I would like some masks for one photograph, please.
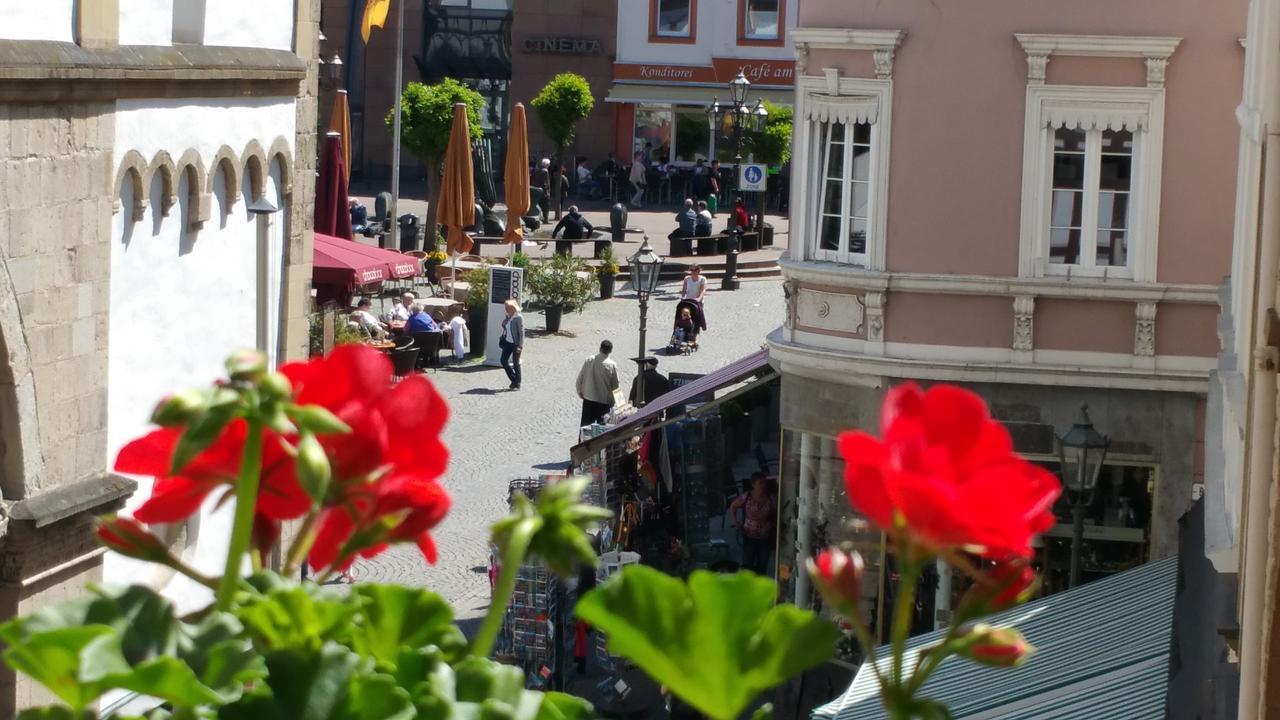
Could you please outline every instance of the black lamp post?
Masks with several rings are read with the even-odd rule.
[[[753,109],[746,104],[751,84],[741,71],[729,84],[732,107],[723,108],[715,97],[708,111],[709,126],[713,132],[722,133],[726,121],[732,121],[731,133],[728,137],[732,143],[734,155],[731,202],[736,202],[739,189],[740,165],[742,160],[741,145],[743,128],[758,132],[763,129],[768,115],[762,101],[758,101]],[[740,285],[736,273],[741,233],[747,229],[737,227],[736,214],[731,208],[729,222],[730,237],[726,257],[726,270],[722,282],[722,290],[737,290]]]
[[[1085,512],[1091,502],[1106,455],[1110,440],[1096,431],[1088,415],[1087,406],[1082,404],[1080,418],[1065,435],[1058,438],[1061,477],[1073,515],[1073,529],[1070,568],[1070,587],[1079,586],[1081,578],[1081,560]]]
[[[629,260],[632,286],[637,293],[640,311],[639,326],[639,344],[640,370],[637,382],[638,395],[637,400],[641,407],[645,402],[644,377],[644,366],[643,359],[646,355],[645,341],[648,300],[659,284],[664,259],[655,253],[650,246],[648,238],[645,234],[641,248]]]

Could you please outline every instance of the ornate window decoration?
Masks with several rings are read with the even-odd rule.
[[[1020,277],[1058,276],[1127,279],[1143,282],[1155,282],[1163,137],[1164,69],[1179,40],[1175,38],[1037,35],[1017,35],[1028,55],[1028,79],[1025,123],[1020,254]],[[1052,54],[1147,58],[1147,86],[1137,87],[1045,85],[1045,70]]]

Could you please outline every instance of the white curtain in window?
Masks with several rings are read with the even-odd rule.
[[[1147,130],[1149,107],[1144,103],[1117,103],[1093,104],[1087,107],[1068,102],[1047,101],[1041,105],[1042,112],[1041,117],[1044,126],[1051,129],[1063,128],[1087,130],[1127,130],[1134,132]]]
[[[806,101],[806,119],[823,123],[836,123],[850,125],[861,123],[873,124],[877,121],[878,111],[878,101],[874,98],[855,96],[838,96],[815,94],[809,96]]]

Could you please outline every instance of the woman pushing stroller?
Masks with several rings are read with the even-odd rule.
[[[683,279],[680,295],[680,300],[677,305],[672,337],[669,350],[687,353],[698,349],[698,334],[707,328],[703,303],[707,286],[706,278],[702,276],[700,265],[693,265],[688,276]]]

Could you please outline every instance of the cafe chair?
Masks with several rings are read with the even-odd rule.
[[[392,382],[397,382],[413,374],[415,370],[419,353],[419,349],[415,347],[409,347],[402,349],[396,349],[391,352],[391,358],[393,367],[392,378]]]
[[[409,336],[398,336],[393,338],[393,342],[395,343],[395,350],[401,350],[413,347],[415,343],[413,338]]]
[[[419,351],[417,362],[417,369],[436,368],[440,367],[439,354],[443,341],[443,333],[430,331],[412,332],[412,338]]]

